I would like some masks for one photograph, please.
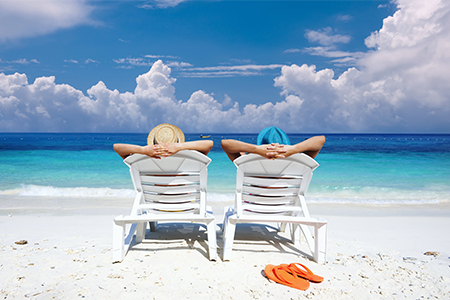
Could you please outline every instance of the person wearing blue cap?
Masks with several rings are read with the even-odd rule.
[[[222,140],[221,143],[222,148],[226,153],[229,158],[233,161],[237,158],[246,153],[253,153],[258,154],[269,159],[273,159],[284,158],[296,153],[304,153],[313,158],[316,157],[322,148],[325,142],[325,136],[315,136],[297,144],[293,145],[290,144],[290,140],[285,132],[275,126],[264,128],[258,135],[256,145],[231,139]]]

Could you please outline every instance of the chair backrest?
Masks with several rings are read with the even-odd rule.
[[[131,176],[134,186],[136,192],[142,195],[140,202],[137,209],[161,213],[172,212],[191,212],[204,214],[206,209],[207,167],[212,160],[198,151],[189,150],[185,150],[168,157],[159,159],[151,158],[145,155],[135,154],[128,157],[123,161],[129,166]]]
[[[234,162],[237,168],[236,189],[236,200],[235,207],[238,215],[259,213],[292,215],[293,213],[302,211],[305,216],[309,216],[304,197],[309,185],[313,172],[319,165],[315,160],[304,154],[295,154],[287,158],[271,160],[256,154],[248,154],[237,158]]]

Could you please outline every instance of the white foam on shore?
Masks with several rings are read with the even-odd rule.
[[[379,188],[377,189],[363,189],[357,190],[353,189],[329,190],[315,190],[308,193],[307,198],[308,203],[312,203],[323,204],[328,203],[333,204],[354,204],[377,205],[425,204],[450,203],[450,192],[446,191],[424,191],[420,190],[416,191],[396,189],[387,189]],[[0,190],[0,196],[48,197],[79,198],[134,198],[135,194],[134,190],[130,189],[98,188],[80,187],[61,187],[30,185],[22,184],[20,188]],[[234,193],[230,191],[225,193],[209,191],[207,197],[209,202],[227,202],[234,201]]]
[[[20,188],[6,190],[0,191],[0,195],[21,196],[29,196],[48,197],[62,197],[95,198],[99,197],[114,198],[134,198],[135,194],[134,190],[130,189],[123,189],[101,188],[93,188],[83,187],[65,188],[49,186],[27,185],[22,184]]]

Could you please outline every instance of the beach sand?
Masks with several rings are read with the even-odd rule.
[[[317,264],[303,255],[308,250],[304,244],[299,250],[289,243],[287,234],[277,232],[272,226],[256,225],[238,225],[232,258],[229,262],[222,262],[222,239],[221,230],[223,207],[229,203],[212,203],[217,222],[219,260],[214,262],[208,260],[206,235],[203,227],[196,224],[160,224],[157,232],[147,232],[145,241],[130,250],[122,263],[112,264],[112,219],[119,214],[128,214],[133,200],[89,199],[18,197],[4,202],[0,211],[0,294],[3,299],[198,299],[450,299],[450,239],[447,231],[450,227],[450,206],[442,204],[433,205],[371,206],[343,204],[325,205],[309,205],[311,214],[328,220],[327,264]],[[269,264],[293,263],[303,263],[315,273],[325,278],[321,284],[311,283],[309,290],[301,291],[272,282],[264,276],[264,267]],[[439,252],[439,256],[423,255],[428,251]],[[15,244],[21,240],[27,240],[27,245]]]

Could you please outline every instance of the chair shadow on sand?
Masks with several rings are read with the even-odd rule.
[[[197,251],[207,259],[209,259],[208,247],[207,228],[205,224],[181,222],[173,223],[167,222],[169,223],[158,223],[158,227],[157,231],[152,231],[147,227],[144,240],[138,244],[136,241],[136,237],[133,238],[129,252],[142,251],[147,252],[152,251],[154,252],[180,250],[190,250]]]
[[[297,256],[302,256],[313,261],[313,256],[308,253],[308,247],[303,240],[301,245],[294,245],[291,240],[288,233],[280,232],[280,230],[272,224],[253,223],[244,223],[240,224],[237,224],[233,245],[233,250],[237,256],[239,252],[268,253],[275,253],[280,254],[280,253],[296,255]],[[223,234],[221,230],[217,235],[219,245],[223,245]],[[223,247],[221,247],[217,250],[221,258],[223,257]],[[220,224],[221,228],[224,225]]]
[[[145,238],[142,242],[138,243],[133,238],[129,252],[158,252],[180,250],[189,250],[196,251],[207,259],[209,258],[208,250],[206,226],[204,224],[192,223],[180,223],[158,223],[158,231],[152,232],[148,227],[145,233]],[[297,246],[293,245],[289,237],[284,237],[276,227],[265,224],[237,224],[238,228],[236,231],[234,243],[234,250],[238,256],[239,252],[266,253],[289,253],[293,255],[300,256],[313,260],[311,255],[301,249]],[[223,251],[223,238],[221,228],[223,224],[218,224],[217,236],[218,248],[218,256],[222,259]],[[307,245],[303,245],[307,249]]]

